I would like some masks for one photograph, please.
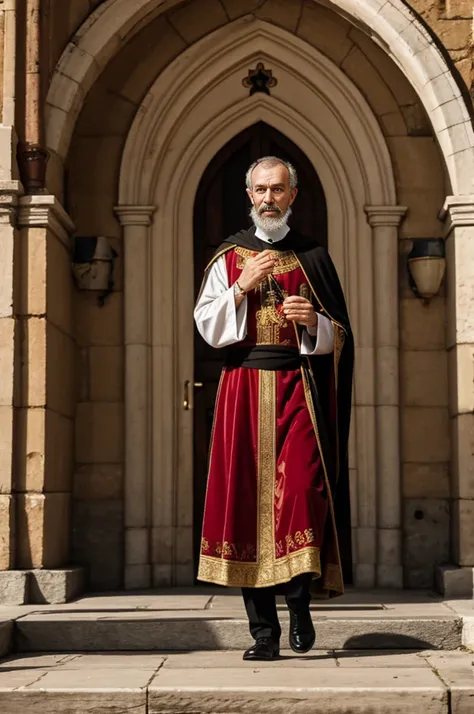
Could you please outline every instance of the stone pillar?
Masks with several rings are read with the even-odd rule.
[[[371,206],[366,208],[369,223],[372,228],[373,242],[376,366],[375,404],[376,408],[377,498],[377,586],[401,588],[403,584],[401,541],[401,481],[399,403],[399,309],[398,286],[398,228],[407,208],[397,206]]]
[[[43,602],[61,602],[73,597],[82,586],[82,570],[66,568],[70,555],[70,523],[75,405],[75,344],[72,315],[72,280],[70,260],[70,236],[74,228],[70,218],[53,195],[23,196],[19,202],[18,225],[20,230],[19,251],[19,271],[15,276],[18,287],[18,308],[19,382],[16,400],[16,439],[15,443],[17,539],[16,550],[16,568],[31,570],[30,601]]]
[[[11,572],[15,565],[15,494],[13,450],[14,413],[15,357],[15,342],[17,330],[15,315],[16,308],[14,294],[14,269],[17,256],[16,206],[21,186],[18,182],[9,182],[1,181],[0,186],[0,239],[2,247],[0,263],[0,603],[23,604],[26,600],[26,574]]]
[[[150,294],[150,261],[149,229],[155,208],[151,206],[120,206],[115,209],[124,231],[124,269],[125,275],[124,302],[125,352],[125,583],[126,589],[147,588],[152,583],[151,527],[151,400],[150,388],[151,382],[151,339],[149,298]]]
[[[474,543],[474,296],[474,196],[448,196],[441,216],[446,222],[447,298],[448,307],[447,340],[449,375],[449,403],[451,434],[451,486],[452,548],[453,564],[439,568],[437,574],[438,588],[448,597],[473,595]]]

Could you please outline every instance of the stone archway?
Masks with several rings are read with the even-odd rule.
[[[346,290],[356,335],[357,365],[354,394],[354,419],[351,443],[351,477],[355,535],[355,583],[360,586],[402,586],[401,550],[398,361],[397,229],[406,209],[397,206],[390,157],[379,127],[363,96],[332,62],[301,40],[283,30],[259,21],[239,20],[205,38],[189,49],[186,68],[177,60],[159,76],[138,113],[124,149],[117,213],[124,228],[126,284],[125,311],[126,372],[126,586],[192,582],[192,487],[192,416],[182,409],[182,384],[193,379],[192,349],[188,349],[192,330],[193,290],[192,241],[193,203],[201,176],[212,157],[233,136],[257,121],[264,121],[286,135],[304,151],[320,175],[329,206],[329,246]],[[242,98],[242,79],[255,60],[269,61],[283,88],[291,82],[293,100],[290,106],[278,86],[270,97],[261,94]]]
[[[471,177],[474,173],[474,133],[463,97],[443,55],[415,13],[401,0],[372,0],[366,3],[355,0],[337,0],[326,5],[350,18],[363,29],[388,52],[418,93],[436,133],[448,170],[453,194],[469,195],[472,191]],[[48,149],[63,163],[66,157],[76,122],[88,92],[106,65],[119,50],[125,41],[134,35],[147,22],[178,4],[182,0],[106,0],[91,14],[66,48],[54,73],[47,99],[46,118],[46,137]]]

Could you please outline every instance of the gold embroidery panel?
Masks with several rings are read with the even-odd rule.
[[[293,251],[284,251],[272,250],[270,253],[271,257],[275,258],[279,261],[273,270],[273,274],[276,275],[287,273],[299,268],[299,264]],[[235,252],[237,255],[237,269],[244,269],[247,259],[255,257],[255,251],[251,251],[239,246],[235,248]]]

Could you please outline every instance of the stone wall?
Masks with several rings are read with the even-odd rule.
[[[68,161],[67,206],[80,235],[108,235],[122,256],[121,231],[112,209],[116,204],[120,161],[126,135],[145,92],[161,71],[188,46],[211,31],[248,12],[297,34],[336,62],[363,93],[383,129],[394,165],[399,203],[410,208],[400,234],[401,369],[402,373],[401,406],[406,585],[431,585],[434,563],[449,557],[449,452],[445,299],[443,294],[425,308],[408,289],[405,258],[414,238],[443,236],[438,212],[449,189],[440,157],[427,117],[413,89],[385,53],[362,32],[328,10],[311,2],[271,0],[266,2],[234,0],[194,0],[149,23],[111,61],[88,96],[76,129]],[[75,306],[78,376],[78,400],[76,414],[76,465],[74,477],[74,559],[92,565],[92,586],[113,588],[121,585],[123,543],[123,312],[121,262],[115,292],[101,309],[92,296],[76,292]],[[447,43],[459,21],[459,32],[464,32],[466,21],[435,15],[426,10],[427,18],[442,29]],[[466,57],[455,57],[466,78]]]

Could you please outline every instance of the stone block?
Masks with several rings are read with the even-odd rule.
[[[77,500],[111,500],[120,499],[123,494],[124,479],[123,466],[118,464],[86,464],[88,465],[78,466],[74,474],[74,498]]]
[[[441,19],[433,25],[439,39],[446,49],[451,52],[456,51],[466,51],[471,46],[472,40],[472,19],[458,18],[456,22],[448,21]],[[468,17],[472,18],[472,6],[471,12]]]
[[[124,348],[116,346],[101,346],[97,347],[91,347],[89,350],[90,400],[96,402],[118,402],[123,401],[124,395]]]
[[[443,595],[445,599],[454,599],[468,597],[472,597],[473,593],[473,581],[474,571],[472,567],[460,567],[452,565],[442,565],[437,567],[435,572],[436,582],[436,591]]]
[[[75,411],[75,345],[73,339],[53,325],[49,323],[47,329],[47,405],[53,410],[69,417],[74,417]]]
[[[267,21],[284,28],[290,32],[295,32],[298,26],[302,11],[302,0],[294,0],[290,3],[285,0],[267,0],[259,8],[255,10],[254,14],[259,20]]]
[[[445,6],[445,10],[444,14],[446,18],[451,20],[460,18],[464,19],[468,19],[472,18],[473,14],[473,5],[472,0],[446,0]]]
[[[228,23],[228,18],[221,3],[217,0],[201,0],[198,4],[194,3],[186,4],[181,6],[175,10],[168,13],[168,17],[169,21],[179,34],[189,45],[220,27]]]
[[[405,585],[410,588],[433,588],[436,566],[448,561],[450,553],[450,516],[449,501],[445,499],[406,499],[404,503],[404,550],[403,555],[405,579]]]
[[[27,571],[11,570],[0,572],[0,604],[14,606],[23,605],[27,603],[28,589],[28,575]]]
[[[304,2],[301,17],[297,30],[297,35],[320,50],[324,54],[330,58],[339,65],[353,47],[353,43],[349,36],[351,26],[344,20],[332,12],[315,3]]]
[[[449,498],[450,492],[449,464],[447,463],[405,463],[402,465],[403,483],[403,496],[406,498],[416,499],[421,498]]]
[[[124,526],[123,517],[123,501],[110,501],[75,501],[73,505],[73,561],[87,568],[89,573],[89,587],[94,590],[116,590],[122,587],[123,581]]]
[[[149,588],[152,584],[152,579],[151,564],[142,564],[138,565],[125,565],[124,586],[127,591],[132,590],[141,590]]]
[[[0,406],[12,406],[13,402],[14,382],[14,338],[15,322],[11,317],[0,318]]]
[[[370,36],[355,27],[351,27],[349,33],[349,37],[359,48],[377,70],[384,82],[390,89],[400,107],[411,105],[418,102],[418,97],[415,91],[406,77],[393,61],[387,52],[382,49]]]
[[[93,463],[103,463],[108,464],[119,463],[123,462],[124,445],[123,404],[117,403],[90,403],[81,403],[77,405],[76,424],[76,462],[80,464]]]
[[[227,14],[232,21],[244,15],[251,14],[262,5],[262,0],[221,0]]]
[[[448,368],[450,407],[450,411],[451,415],[465,414],[472,414],[474,411],[474,345],[470,344],[460,344],[451,348],[448,353]]]
[[[27,316],[44,316],[47,311],[47,229],[40,227],[23,227],[20,231],[20,246],[22,258],[21,272],[22,284],[20,289],[19,314]]]
[[[409,406],[438,406],[445,407],[448,403],[448,371],[447,356],[445,351],[420,351],[405,351],[401,353],[401,382],[402,404]]]
[[[474,344],[474,318],[472,285],[474,277],[474,228],[459,226],[451,233],[446,242],[447,276],[450,312],[448,323],[448,348],[456,344]]]
[[[34,317],[19,320],[20,338],[24,357],[21,364],[21,391],[19,397],[20,402],[19,406],[31,406],[38,407],[46,405],[46,344],[47,326],[46,319]]]
[[[431,407],[406,407],[401,410],[402,424],[402,461],[415,463],[448,462],[450,458],[450,441],[448,412],[447,408]]]
[[[76,295],[76,331],[77,341],[80,346],[87,346],[112,345],[119,346],[123,345],[123,295],[119,293],[114,293],[110,295],[102,308],[97,305],[96,296],[82,292]]]
[[[13,429],[14,411],[12,406],[0,406],[0,494],[11,494],[13,482],[12,460],[13,454]]]
[[[127,528],[125,532],[125,560],[128,565],[141,565],[149,563],[149,532],[148,528]]]
[[[16,498],[17,506],[16,512],[17,522],[17,563],[22,568],[54,568],[61,567],[69,558],[70,499],[70,493],[50,493],[48,494],[18,494]]]
[[[454,498],[469,499],[474,499],[474,414],[461,414],[451,420],[452,462],[452,494]]]
[[[17,271],[19,267],[17,260],[14,265],[14,255],[15,245],[18,241],[18,232],[9,223],[0,224],[0,239],[2,243],[2,260],[0,264],[0,318],[12,317],[13,313],[14,292],[19,286],[16,277]]]
[[[22,444],[17,455],[17,489],[21,492],[67,492],[71,491],[72,475],[74,425],[72,420],[60,414],[49,409],[22,409],[17,411],[18,444]]]
[[[13,551],[15,539],[15,522],[14,499],[11,495],[4,494],[0,496],[0,572],[7,570],[13,565],[14,559],[14,553]]]
[[[73,279],[71,267],[71,258],[68,249],[62,241],[52,233],[48,231],[47,240],[47,285],[46,296],[48,320],[67,335],[73,335]]]
[[[82,593],[84,589],[86,572],[83,568],[67,568],[52,570],[33,570],[29,572],[29,593],[28,602],[34,604],[59,604],[68,602],[75,598]]]
[[[421,301],[413,298],[401,300],[400,326],[401,330],[401,347],[405,350],[443,350],[446,346],[446,312],[445,303],[442,298],[434,298],[427,309]]]
[[[353,80],[365,97],[376,115],[380,116],[391,113],[399,113],[399,108],[395,100],[393,95],[381,77],[377,70],[363,52],[358,49],[355,45],[341,64],[341,68],[349,78]],[[393,139],[390,141],[406,141],[403,139]]]
[[[459,499],[453,501],[452,510],[452,520],[453,548],[454,562],[461,566],[466,566],[470,567],[474,566],[474,530],[473,526],[474,520],[474,500],[470,499]]]
[[[13,642],[13,621],[6,621],[0,622],[0,658],[5,658],[10,652],[12,648]]]
[[[132,117],[125,123],[128,113],[131,109],[135,111],[150,87],[165,67],[186,48],[186,43],[165,17],[160,16],[153,21],[149,22],[121,51],[113,60],[104,72],[103,77],[97,83],[97,92],[91,96],[91,107],[86,111],[90,116],[88,131],[82,131],[84,135],[88,134],[115,135],[125,136],[132,122]],[[104,126],[101,125],[97,111],[100,107],[100,100],[110,95],[109,91],[113,95],[119,95],[128,102],[128,110],[125,104],[115,102],[104,109]],[[118,115],[112,118],[112,111]],[[87,122],[87,114],[83,117]]]

